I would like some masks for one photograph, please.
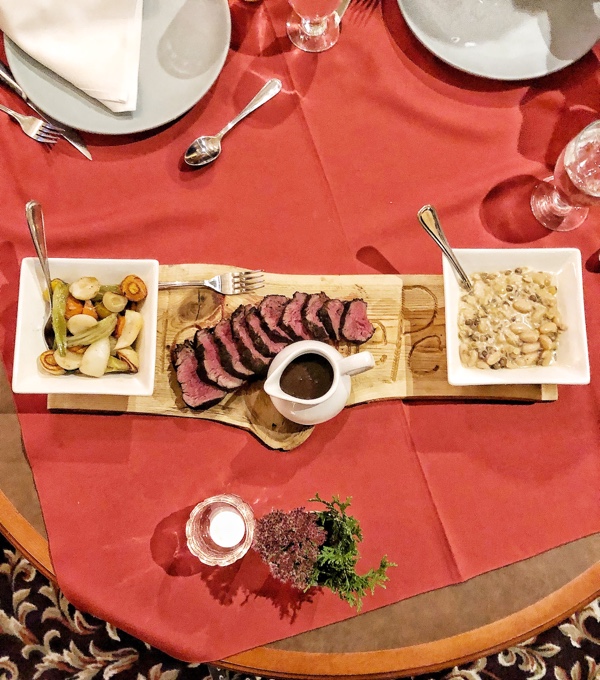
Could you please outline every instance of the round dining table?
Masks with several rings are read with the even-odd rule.
[[[600,353],[600,212],[593,206],[583,226],[572,232],[546,231],[531,214],[528,200],[537,181],[550,175],[561,150],[576,133],[599,116],[597,47],[570,60],[557,44],[545,73],[502,80],[461,71],[431,53],[413,34],[396,0],[353,0],[343,17],[339,42],[325,53],[309,54],[292,47],[284,28],[290,7],[282,0],[230,0],[231,42],[216,82],[183,115],[134,134],[80,132],[94,160],[88,160],[64,140],[51,147],[29,140],[11,120],[0,119],[2,209],[0,213],[0,418],[0,531],[77,606],[178,658],[266,676],[297,678],[388,678],[430,672],[484,656],[529,638],[561,621],[600,594],[600,391],[596,378]],[[144,410],[140,402],[96,402],[87,398],[11,393],[19,289],[20,261],[35,254],[25,220],[25,204],[34,198],[43,206],[50,257],[155,259],[163,276],[197,266],[262,269],[290,296],[299,277],[309,276],[316,293],[339,277],[371,299],[380,280],[398,293],[392,304],[372,305],[380,316],[372,347],[379,366],[393,366],[384,398],[366,398],[317,428],[292,451],[265,445],[265,438],[184,407],[169,362],[169,342],[158,343],[156,382],[170,399],[169,411]],[[463,248],[577,248],[580,253],[592,382],[585,385],[530,385],[502,391],[453,390],[446,379],[441,253],[419,226],[416,213],[425,204],[434,204],[451,245]],[[365,570],[385,553],[393,563],[386,586],[366,595],[359,614],[327,592],[299,593],[277,584],[253,552],[220,572],[198,566],[181,539],[190,509],[205,497],[221,492],[238,493],[260,513],[305,505],[314,494],[349,497],[364,531],[360,551]],[[219,159],[204,168],[187,167],[183,156],[193,138],[221,130],[272,77],[282,80],[281,92],[228,133]],[[169,43],[160,42],[159,63],[174,78],[188,79],[195,68],[193,41],[174,40],[194,27],[183,22],[176,33],[165,25]],[[168,338],[177,324],[203,325],[202,305],[220,298],[196,292],[174,311],[162,295],[157,325]],[[8,90],[0,89],[0,102],[25,113],[28,107]],[[393,334],[397,353],[382,351]],[[402,393],[391,389],[402,373]],[[419,388],[429,376],[434,388]]]

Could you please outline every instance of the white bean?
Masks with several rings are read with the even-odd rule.
[[[558,329],[556,324],[550,321],[546,321],[539,326],[540,333],[545,334],[552,333],[556,333]]]
[[[531,329],[525,332],[524,332],[519,335],[519,339],[524,343],[537,343],[539,336],[539,331]]]
[[[533,308],[533,302],[524,298],[519,298],[513,302],[513,308],[519,312],[525,313],[530,312]]]

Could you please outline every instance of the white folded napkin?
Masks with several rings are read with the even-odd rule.
[[[0,28],[22,49],[32,57],[92,97],[96,98],[114,112],[132,111],[136,109],[142,21],[142,0],[16,0],[0,0]]]

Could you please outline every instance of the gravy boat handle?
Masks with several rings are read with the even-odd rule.
[[[368,351],[362,351],[344,358],[339,362],[338,367],[341,375],[357,375],[374,367],[375,363],[373,355]]]

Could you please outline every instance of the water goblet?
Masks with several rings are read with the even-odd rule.
[[[320,52],[328,49],[335,45],[340,33],[338,16],[335,11],[339,0],[288,0],[293,10],[286,24],[287,33],[292,43],[303,51],[310,52]]]
[[[547,178],[534,188],[531,198],[531,208],[535,217],[544,227],[556,231],[570,231],[580,226],[587,217],[590,206],[600,203],[600,119],[590,124],[575,136],[565,147],[557,160],[553,176]]]

